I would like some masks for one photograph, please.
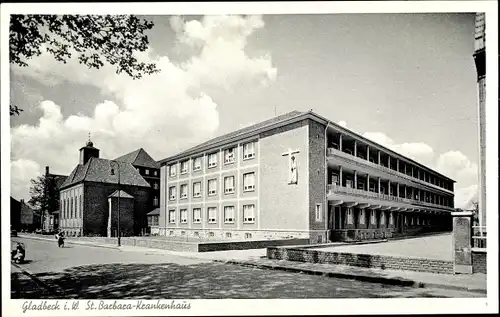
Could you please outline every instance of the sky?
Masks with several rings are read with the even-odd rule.
[[[212,137],[294,110],[315,112],[356,132],[434,169],[455,180],[455,206],[464,208],[477,194],[478,173],[477,88],[473,52],[474,14],[346,14],[235,16],[145,16],[156,24],[149,32],[150,50],[137,56],[156,63],[162,72],[136,80],[115,73],[112,67],[92,71],[72,60],[65,64],[59,63],[46,53],[29,61],[29,67],[10,67],[10,101],[24,109],[20,116],[11,117],[11,195],[15,198],[29,200],[30,179],[42,174],[48,164],[52,173],[68,175],[78,162],[79,148],[91,137],[102,157],[112,159],[142,147],[158,161]]]

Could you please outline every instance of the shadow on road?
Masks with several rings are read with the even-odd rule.
[[[64,298],[95,299],[172,299],[184,298],[203,299],[250,298],[341,298],[396,297],[436,297],[422,289],[394,286],[356,281],[269,270],[217,263],[207,263],[192,265],[181,265],[170,263],[162,264],[113,264],[77,266],[63,271],[35,274],[36,278],[50,285],[56,284],[65,291]],[[12,298],[48,298],[46,294],[39,294],[28,291],[21,295],[16,289],[25,289],[30,281],[25,280],[12,276]]]

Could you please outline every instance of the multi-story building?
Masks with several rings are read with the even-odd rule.
[[[147,226],[147,213],[152,210],[151,199],[151,186],[131,163],[120,161],[112,161],[107,159],[99,158],[99,149],[94,147],[90,139],[87,144],[80,149],[80,161],[62,185],[60,189],[60,228],[69,235],[83,235],[116,236],[118,229],[118,211],[120,215],[119,227],[122,236],[137,235],[142,234]]]
[[[478,201],[479,215],[480,226],[486,226],[486,155],[486,135],[485,122],[486,118],[485,113],[485,108],[486,94],[485,90],[486,82],[486,61],[485,38],[485,12],[481,13],[477,13],[475,21],[475,36],[474,47],[475,45],[474,59],[477,73],[478,91],[478,113],[479,123],[478,127],[479,131],[479,185]]]
[[[450,215],[454,205],[453,180],[425,166],[361,136],[314,113],[295,111],[214,139],[161,161],[161,186],[159,223],[157,231],[160,235],[174,235],[223,239],[262,239],[309,238],[312,243],[353,239],[360,240],[414,234],[424,231],[450,229],[451,221]]]

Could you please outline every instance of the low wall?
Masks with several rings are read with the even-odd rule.
[[[487,254],[486,249],[472,249],[472,266],[473,273],[482,273],[486,274],[487,268],[486,261],[487,263]]]
[[[346,265],[362,267],[367,267],[398,270],[405,270],[430,273],[453,274],[453,261],[431,260],[433,259],[407,258],[377,255],[361,254],[330,252],[299,248],[275,247],[267,247],[267,257],[271,259],[295,261],[303,262]]]

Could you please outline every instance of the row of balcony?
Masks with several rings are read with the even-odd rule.
[[[363,158],[359,157],[353,155],[334,148],[328,148],[327,151],[328,156],[339,156],[349,160],[351,160],[362,164],[382,171],[389,174],[393,175],[397,177],[401,177],[410,181],[419,183],[437,189],[446,191],[452,194],[452,191],[443,187],[425,181],[415,177],[396,170],[390,168],[380,164],[375,163]]]
[[[424,206],[436,208],[452,208],[428,202],[406,198],[385,194],[368,191],[347,187],[340,186],[336,184],[329,184],[327,187],[327,193],[329,194],[334,193],[351,195],[362,196],[360,197],[375,199],[387,201],[392,201],[407,204],[419,205]]]

